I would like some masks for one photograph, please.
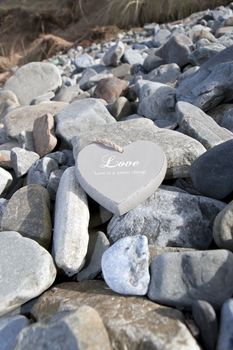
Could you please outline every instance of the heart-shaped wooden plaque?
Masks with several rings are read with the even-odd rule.
[[[124,152],[120,153],[103,145],[94,143],[87,146],[79,152],[76,164],[76,173],[79,182],[88,195],[108,210],[117,215],[121,215],[136,207],[140,203],[150,196],[159,186],[162,182],[165,176],[167,167],[166,156],[160,147],[155,143],[148,141],[137,141],[124,147]]]

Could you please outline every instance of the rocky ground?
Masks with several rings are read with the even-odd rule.
[[[30,63],[16,69],[0,91],[0,224],[0,350],[63,349],[122,349],[190,350],[194,349],[221,350],[233,350],[233,176],[233,5],[195,14],[175,24],[160,25],[153,23],[138,31],[123,32],[113,41],[87,47],[77,46],[46,61]],[[137,196],[133,198],[132,209],[119,216],[109,211],[111,200],[102,206],[88,195],[79,181],[80,164],[77,159],[86,146],[101,139],[108,140],[123,148],[140,140],[152,142],[160,146],[166,157],[167,166],[165,178],[159,188],[143,201]]]

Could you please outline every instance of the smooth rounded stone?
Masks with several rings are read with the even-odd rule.
[[[30,238],[36,241],[45,248],[48,249],[50,244],[52,232],[52,228],[50,214],[50,200],[49,195],[46,189],[39,185],[29,185],[21,188],[15,192],[8,202],[3,214],[1,222],[1,230],[10,231],[15,231],[26,237]]]
[[[165,63],[163,59],[159,57],[154,54],[149,54],[145,59],[143,65],[144,70],[148,73],[157,68]]]
[[[97,98],[103,99],[109,103],[114,103],[120,96],[125,94],[129,84],[127,81],[119,79],[115,77],[111,77],[111,78],[102,79],[98,82],[94,92],[94,96]]]
[[[154,91],[151,95],[143,97],[140,96],[140,100],[137,112],[145,117],[149,118],[153,120],[162,119],[166,119],[176,121],[175,107],[176,103],[176,99],[175,97],[176,93],[175,89],[165,84],[153,82],[153,87]]]
[[[120,239],[104,252],[101,263],[103,276],[106,283],[112,290],[120,294],[127,295],[145,295],[147,292],[150,280],[149,267],[149,253],[147,236],[137,235],[133,237],[125,237]]]
[[[227,249],[231,251],[233,251],[233,202],[230,202],[216,217],[214,221],[213,232],[214,240],[216,244],[219,248]]]
[[[38,184],[42,186],[47,187],[49,181],[50,175],[53,171],[58,170],[58,163],[55,159],[46,156],[41,159],[37,160],[31,167],[28,172],[27,177],[27,185],[32,184]]]
[[[228,350],[232,349],[233,328],[232,326],[233,322],[233,299],[226,300],[222,307],[221,312],[220,327],[218,340],[216,350]]]
[[[7,190],[13,181],[13,177],[12,176],[9,172],[4,169],[0,167],[0,195],[2,195],[5,190]]]
[[[34,99],[41,95],[51,91],[55,91],[58,87],[62,85],[62,81],[59,69],[54,65],[50,63],[46,62],[31,62],[19,68],[13,76],[8,79],[5,85],[5,89],[13,91],[17,97],[21,105],[30,105],[33,99]]]
[[[57,143],[57,139],[54,132],[54,119],[52,114],[48,113],[43,116],[39,118],[34,121],[33,130],[33,134],[34,146],[36,151],[39,155],[41,157],[51,152],[56,147]]]
[[[189,177],[189,169],[194,160],[207,151],[202,144],[188,136],[172,130],[157,128],[152,121],[146,118],[139,118],[136,119],[120,122],[114,124],[96,127],[92,130],[80,133],[78,137],[74,137],[72,141],[74,157],[76,159],[79,151],[84,147],[96,139],[102,139],[107,137],[109,139],[113,142],[123,147],[124,146],[136,141],[141,140],[150,141],[156,143],[161,147],[165,154],[167,159],[167,169],[166,178],[172,178]]]
[[[214,309],[207,301],[201,300],[195,300],[192,304],[192,313],[194,320],[200,331],[201,339],[204,346],[206,350],[215,350],[218,334],[218,323],[216,314]]]
[[[181,247],[201,249],[208,249],[213,239],[212,229],[214,219],[219,212],[225,207],[224,203],[215,200],[200,196],[191,195],[176,188],[165,188],[159,189],[145,201],[137,206],[136,208],[121,216],[113,216],[107,228],[108,236],[111,241],[115,242],[119,239],[126,236],[145,235],[148,239],[150,244],[154,244],[161,247]]]
[[[154,69],[149,73],[145,75],[144,74],[144,79],[165,84],[172,83],[176,82],[176,81],[181,73],[180,68],[177,64],[171,63],[172,64],[161,65],[157,68]]]
[[[104,233],[100,231],[97,232],[89,233],[89,241],[85,264],[83,268],[77,275],[77,281],[81,281],[85,280],[94,279],[101,271],[101,260],[104,253],[109,247],[110,245],[109,241]]]
[[[29,350],[33,349],[40,350],[48,349],[53,350],[89,350],[111,350],[108,334],[100,317],[97,311],[89,306],[83,305],[77,310],[59,319],[46,324],[41,323],[37,323],[23,330],[18,337],[16,346],[14,350]]]
[[[11,150],[16,147],[20,147],[20,144],[16,141],[13,140],[0,145],[0,166],[4,168],[8,169],[12,168],[11,157]]]
[[[59,169],[52,171],[50,174],[47,186],[47,189],[49,193],[51,200],[55,200],[56,199],[56,195],[60,181],[61,178],[65,170],[63,169]]]
[[[78,136],[80,132],[86,130],[90,130],[94,128],[99,125],[111,124],[116,122],[102,102],[97,99],[91,98],[87,99],[76,101],[72,103],[57,114],[55,118],[56,122],[56,132],[65,142],[69,143],[74,136]]]
[[[206,39],[210,42],[217,42],[217,40],[213,34],[212,35],[211,30],[210,28],[200,24],[197,24],[190,28],[189,35],[191,39],[194,43],[196,43],[201,39]]]
[[[31,105],[36,105],[41,103],[48,102],[54,98],[55,94],[54,92],[50,91],[50,92],[43,94],[39,96],[31,101]]]
[[[113,74],[108,72],[98,73],[93,69],[89,68],[90,69],[86,69],[83,74],[81,79],[78,82],[80,86],[85,92],[85,94],[89,94],[89,98],[91,93],[92,96],[93,95],[92,90],[97,85],[100,80],[104,79],[108,79],[113,77]],[[89,90],[89,92],[88,92],[85,90]]]
[[[29,144],[31,144],[31,149],[28,150],[34,151],[33,142],[33,127],[35,120],[43,116],[47,113],[54,115],[63,109],[68,104],[64,102],[45,102],[38,105],[28,106],[18,108],[11,111],[5,116],[4,120],[4,124],[6,128],[7,133],[9,137],[15,138],[21,141],[21,134],[24,132]]]
[[[151,263],[155,257],[157,257],[159,255],[170,252],[179,252],[191,251],[195,250],[191,248],[175,247],[161,247],[153,244],[149,244],[150,262]]]
[[[13,109],[19,106],[20,105],[17,97],[13,92],[13,91],[3,89],[3,90],[0,91],[0,121],[3,120],[4,116],[7,114],[10,109]]]
[[[95,65],[95,61],[92,56],[89,55],[85,53],[86,54],[81,55],[74,60],[74,63],[77,69],[81,71],[86,68],[91,67],[94,65]]]
[[[131,48],[126,48],[122,60],[126,63],[130,64],[131,66],[136,65],[143,65],[144,61],[144,59],[140,51],[140,50],[133,49]]]
[[[35,162],[39,159],[39,155],[37,153],[25,150],[21,148],[17,147],[16,147],[11,150],[11,163],[16,175],[16,177],[20,177],[26,174],[28,174],[27,173],[29,169],[33,164]]]
[[[153,39],[153,42],[155,47],[159,47],[166,43],[170,37],[171,36],[171,32],[167,29],[160,29],[155,35]]]
[[[212,44],[208,44],[207,46],[203,46],[199,47],[192,52],[189,56],[189,62],[195,65],[201,65],[206,62],[212,57],[218,53],[224,50],[225,48],[224,46],[218,43],[214,43]]]
[[[156,257],[152,262],[150,269],[151,273],[151,279],[148,293],[148,297],[152,300],[163,304],[178,307],[191,307],[194,300],[204,300],[210,303],[215,308],[219,308],[225,300],[232,296],[233,290],[233,254],[226,250],[210,250],[208,251],[196,251],[173,253],[165,253]]]
[[[233,139],[216,146],[209,150],[194,161],[191,166],[190,170],[190,174],[195,188],[201,193],[206,196],[218,199],[223,199],[233,191],[233,179],[232,175],[233,163]]]
[[[233,66],[232,58],[233,46],[228,48],[215,55],[202,65],[198,71],[190,77],[181,81],[177,88],[177,99],[179,100],[188,102],[206,111],[218,105],[223,101],[231,100],[232,92],[232,64]]]
[[[13,350],[15,347],[17,341],[17,337],[20,332],[26,327],[30,325],[29,321],[25,316],[21,315],[20,315],[15,316],[2,318],[0,320],[0,338],[1,350]]]
[[[88,94],[82,90],[81,89],[79,85],[75,85],[73,86],[63,86],[56,95],[53,99],[53,101],[58,101],[63,102],[70,103],[77,99],[83,98],[85,96],[89,97],[89,94]]]
[[[199,141],[207,149],[211,148],[228,140],[233,139],[233,133],[221,127],[209,116],[199,108],[187,102],[179,101],[176,105],[176,110],[178,118],[178,122],[181,132]]]
[[[85,304],[95,308],[101,317],[108,332],[112,348],[117,347],[119,349],[140,349],[172,350],[176,349],[187,350],[200,350],[200,348],[185,325],[183,316],[180,311],[153,303],[146,298],[130,297],[116,294],[107,287],[104,282],[96,280],[92,281],[64,283],[56,286],[42,295],[35,304],[32,310],[32,315],[38,320],[44,321],[49,319],[56,313],[74,310]]]
[[[189,56],[191,52],[193,45],[192,40],[191,42],[190,38],[183,34],[173,34],[166,43],[157,50],[156,55],[157,55],[163,59],[166,63],[175,63],[182,67],[189,63]]]
[[[0,233],[0,244],[1,248],[0,253],[1,278],[2,282],[0,285],[0,316],[5,314],[39,295],[50,287],[54,281],[56,276],[56,270],[52,258],[48,252],[36,242],[28,238],[22,237],[19,233],[11,231],[4,231]]]
[[[125,46],[123,42],[119,41],[114,45],[112,46],[108,50],[103,57],[103,61],[106,66],[116,66],[119,64],[120,60],[123,55],[125,51]]]
[[[89,237],[88,233],[89,215],[90,217],[86,194],[77,181],[75,175],[75,167],[70,167],[63,174],[60,181],[57,193],[55,205],[55,218],[53,240],[53,254],[57,265],[66,275],[71,276],[79,272],[83,265],[87,253]]]
[[[108,105],[107,108],[111,114],[117,120],[121,120],[121,119],[130,115],[134,113],[135,109],[135,108],[134,104],[128,101],[126,97],[122,96],[118,98],[117,99],[114,103]]]

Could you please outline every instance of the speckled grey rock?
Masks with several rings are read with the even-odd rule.
[[[178,117],[179,130],[184,133],[192,137],[202,143],[205,148],[208,149],[213,147],[228,140],[233,139],[233,133],[219,126],[211,117],[206,114],[199,108],[189,103],[180,101],[176,104],[176,109]]]
[[[57,193],[55,205],[55,218],[53,240],[53,252],[56,264],[63,272],[69,276],[71,276],[79,272],[83,265],[85,257],[87,253],[88,243],[89,237],[88,232],[89,212],[86,195],[84,191],[78,183],[75,177],[75,171],[74,167],[69,167],[63,174],[60,181]]]
[[[20,177],[26,174],[28,174],[27,173],[29,169],[33,164],[35,162],[39,159],[39,155],[37,153],[25,150],[21,148],[17,147],[11,150],[11,163],[17,177]]]
[[[207,251],[199,251],[172,253],[166,253],[158,256],[152,261],[151,268],[151,280],[149,288],[148,297],[152,300],[166,305],[177,306],[191,307],[192,302],[199,299],[207,301],[215,307],[221,307],[222,303],[232,295],[233,291],[233,254],[226,250],[211,250]]]
[[[156,53],[156,55],[161,56],[159,57],[163,58],[166,63],[175,63],[179,65],[181,67],[185,66],[189,61],[189,59],[188,58],[191,52],[193,44],[189,37],[183,34],[174,34],[176,35],[172,35],[169,39],[164,45],[160,47]]]
[[[64,349],[69,350],[85,350],[89,349],[98,350],[111,350],[111,348],[107,332],[105,328],[102,320],[97,312],[93,308],[84,305],[74,312],[70,313],[64,317],[46,324],[41,323],[37,323],[27,328],[21,332],[17,340],[15,350],[29,350],[33,349],[42,350],[48,349],[53,350],[60,350]]]
[[[147,236],[150,244],[155,244],[162,247],[168,246],[185,247],[200,249],[207,249],[212,241],[213,237],[212,231],[213,221],[216,215],[225,207],[224,203],[204,197],[191,195],[174,187],[164,188],[158,190],[145,201],[126,214],[121,216],[114,216],[111,220],[108,226],[108,233],[110,240],[114,242],[123,237],[128,236],[132,236],[140,234]]]
[[[51,200],[55,200],[56,199],[56,195],[60,181],[61,178],[65,170],[66,169],[59,169],[52,171],[50,174],[48,182],[47,187],[46,187],[50,195]]]
[[[211,43],[207,40],[206,39],[202,39],[203,40],[206,42],[207,42],[205,46],[201,45],[201,40],[197,43],[197,47],[189,56],[189,60],[192,64],[196,65],[200,65],[206,62],[215,55],[225,49],[225,47],[219,43]]]
[[[3,214],[1,222],[1,230],[18,232],[24,236],[32,239],[36,241],[48,250],[50,244],[52,233],[52,228],[50,214],[50,200],[49,195],[46,189],[39,185],[29,185],[21,188],[15,192],[8,202]]]
[[[163,59],[153,54],[149,54],[145,59],[143,65],[143,67],[146,72],[148,72],[152,71],[152,70],[157,68],[165,63]]]
[[[215,310],[214,309],[207,301],[201,300],[197,300],[192,303],[192,314],[195,322],[199,329],[202,341],[204,345],[206,350],[215,350],[218,334],[218,322]]]
[[[233,132],[233,108],[230,108],[228,109],[221,115],[220,124],[222,127],[227,129],[232,132]]]
[[[100,139],[107,138],[119,145],[124,146],[132,142],[140,140],[145,140],[154,142],[160,145],[166,155],[167,161],[167,171],[166,178],[187,177],[189,176],[189,168],[193,161],[206,151],[206,150],[202,144],[188,136],[172,130],[162,129],[157,128],[152,121],[146,118],[140,118],[103,126],[98,126],[93,130],[86,131],[81,133],[72,140],[74,157],[76,159],[79,151],[84,147],[95,140],[96,138]]]
[[[73,86],[68,86],[70,87],[63,86],[56,95],[53,99],[53,101],[57,101],[71,103],[75,100],[84,98],[89,97],[89,93],[82,91],[78,84]]]
[[[164,84],[171,83],[175,83],[181,73],[180,68],[177,64],[172,63],[170,64],[162,65],[157,68],[153,69],[149,74],[145,75],[144,74],[144,79],[149,80],[155,82],[159,82]]]
[[[153,39],[154,46],[157,47],[158,47],[166,43],[171,35],[171,32],[167,29],[160,29],[155,35]]]
[[[49,253],[36,242],[33,240],[23,237],[19,233],[10,231],[4,232],[4,231],[0,233],[0,244],[1,248],[0,253],[1,278],[2,282],[0,285],[0,316],[5,314],[39,295],[51,286],[55,279],[56,275],[56,270],[52,258]]]
[[[230,202],[216,217],[214,222],[213,231],[214,238],[215,242],[219,248],[227,249],[233,251],[233,202]]]
[[[153,92],[151,95],[147,96],[140,94],[140,100],[138,109],[138,113],[144,116],[153,120],[162,119],[176,120],[175,108],[176,100],[176,90],[173,88],[165,84],[153,82]]]
[[[221,314],[220,327],[218,340],[216,350],[228,350],[232,349],[233,328],[232,326],[233,324],[233,299],[229,299],[224,303],[221,310]]]
[[[29,321],[25,316],[21,315],[16,315],[18,316],[5,317],[1,318],[0,321],[0,338],[1,350],[13,350],[15,347],[16,343],[16,339],[18,335],[23,329],[29,325]]]
[[[191,166],[190,170],[190,174],[195,188],[201,193],[207,196],[218,199],[222,199],[228,195],[233,191],[233,179],[232,175],[233,163],[233,140],[230,140],[216,146],[209,150],[194,161]]]
[[[1,90],[0,91],[0,120],[2,121],[4,117],[9,111],[10,110],[15,108],[19,106],[20,105],[17,97],[13,92],[13,91],[3,89]]]
[[[4,119],[4,123],[8,136],[22,141],[22,133],[25,132],[25,137],[30,140],[27,141],[30,146],[29,150],[34,151],[33,140],[33,134],[32,136],[33,129],[33,125],[35,120],[43,116],[47,113],[51,113],[53,115],[57,113],[65,107],[68,104],[64,102],[46,102],[38,105],[30,106],[26,106],[17,108],[11,111],[6,115]]]
[[[0,168],[0,195],[6,190],[8,189],[11,184],[13,180],[12,176],[9,172],[2,168]]]
[[[61,75],[57,67],[51,63],[45,62],[31,62],[19,68],[13,76],[6,81],[5,88],[14,92],[18,98],[21,105],[28,105],[37,97],[47,92],[56,90],[62,83]]]
[[[106,66],[116,66],[119,64],[120,60],[123,55],[125,50],[125,46],[123,42],[119,41],[114,45],[110,47],[110,48],[105,54],[103,58],[103,61]]]
[[[84,267],[77,275],[77,280],[80,281],[91,279],[94,279],[101,271],[101,261],[103,253],[108,249],[110,245],[109,241],[104,233],[100,231],[91,233],[89,233],[89,240],[88,249],[87,253],[86,260]]]
[[[126,295],[145,295],[147,292],[150,279],[149,268],[149,253],[147,236],[139,235],[132,237],[125,237],[120,239],[103,253],[101,266],[104,279],[108,286],[115,292]]]
[[[72,137],[77,136],[81,131],[88,130],[92,129],[98,125],[102,125],[116,122],[103,104],[97,99],[90,98],[88,99],[80,100],[72,103],[57,114],[55,119],[57,123],[56,132],[62,139],[68,143],[71,141]]]

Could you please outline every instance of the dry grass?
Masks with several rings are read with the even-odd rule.
[[[209,8],[213,8],[217,6],[230,4],[230,0],[105,0],[104,5],[104,10],[102,13],[102,24],[112,24],[117,25],[120,27],[129,27],[137,25],[143,25],[144,23],[157,22],[159,23],[169,21],[177,20],[186,17],[194,12],[203,10]]]

